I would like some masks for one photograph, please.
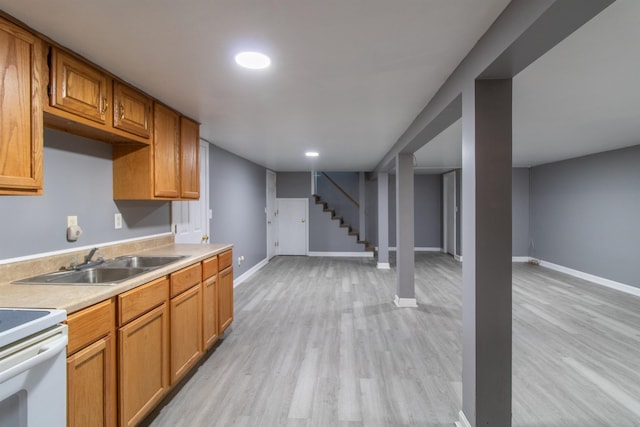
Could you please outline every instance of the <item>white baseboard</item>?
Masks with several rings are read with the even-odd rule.
[[[414,251],[417,252],[442,252],[443,250],[442,248],[438,247],[414,247]],[[388,250],[391,251],[397,251],[397,247],[389,247]],[[380,249],[376,245],[376,250]]]
[[[401,298],[396,295],[395,294],[394,302],[397,307],[404,308],[413,308],[418,307],[417,302],[415,298]]]
[[[262,268],[268,263],[268,259],[265,258],[238,277],[234,279],[234,285],[233,283],[234,288],[245,281]]]
[[[387,261],[387,263],[382,263],[378,262],[377,264],[377,268],[380,269],[384,269],[388,270],[390,269],[390,265]]]
[[[458,427],[472,427],[471,425],[462,411],[459,411],[459,421],[454,423]]]
[[[528,262],[532,259],[530,257],[526,256],[515,256],[513,257],[512,258],[512,262]],[[460,262],[463,262],[463,256],[459,255],[455,254],[457,255],[454,255],[454,259]]]
[[[307,256],[314,257],[354,257],[373,258],[374,254],[373,252],[324,252],[310,251]]]
[[[601,285],[620,291],[636,296],[640,296],[640,288],[618,282],[583,272],[542,260],[539,260],[541,266],[592,282]]]

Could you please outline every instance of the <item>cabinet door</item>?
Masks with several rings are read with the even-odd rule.
[[[180,140],[180,181],[181,190],[180,197],[190,199],[199,199],[199,124],[182,116],[180,122],[181,135]]]
[[[157,197],[164,197],[177,198],[179,194],[179,117],[176,112],[159,104],[154,104],[154,140],[153,149],[154,171],[154,195]]]
[[[106,124],[106,114],[108,110],[109,102],[106,75],[79,59],[56,48],[51,48],[51,84],[50,105],[101,124]]]
[[[164,396],[169,386],[169,316],[167,302],[119,329],[118,334],[119,339],[118,372],[120,426],[134,426],[142,420]]]
[[[218,293],[217,274],[204,280],[202,284],[203,296],[202,294],[203,305],[202,309],[203,313],[203,348],[206,349],[210,348],[217,340],[219,336],[218,331]]]
[[[0,182],[0,194],[42,194],[43,115],[40,94],[40,78],[42,58],[40,40],[31,34],[0,18]]]
[[[116,426],[116,382],[115,359],[115,341],[112,335],[109,335],[67,358],[67,389],[68,427],[81,427],[88,426],[103,427]]]
[[[151,98],[136,90],[128,86],[114,81],[113,96],[113,126],[117,128],[145,138],[149,138],[152,119],[152,102]]]
[[[221,335],[233,321],[233,267],[227,267],[219,273],[219,332]]]
[[[202,311],[201,292],[200,282],[197,285],[177,296],[171,299],[171,384],[177,382],[197,361],[202,353],[202,320],[201,315]]]

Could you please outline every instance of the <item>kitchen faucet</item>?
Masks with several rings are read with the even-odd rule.
[[[70,266],[75,270],[79,270],[92,267],[103,263],[104,259],[100,256],[97,260],[93,261],[91,260],[98,249],[99,248],[95,247],[90,250],[90,252],[84,256],[84,262],[80,264]]]

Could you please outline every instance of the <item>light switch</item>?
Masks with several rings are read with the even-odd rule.
[[[121,213],[116,213],[114,217],[114,223],[115,229],[121,229],[122,227],[122,217]]]
[[[67,227],[77,226],[78,224],[78,220],[77,216],[67,216]]]

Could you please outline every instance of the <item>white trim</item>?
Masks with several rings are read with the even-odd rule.
[[[459,411],[459,421],[455,422],[455,425],[458,427],[472,427],[471,425],[464,414],[463,411]]]
[[[97,246],[101,247],[110,246],[133,242],[162,237],[171,236],[174,234],[170,232],[133,238],[116,241],[101,243],[97,243],[89,245],[54,251],[30,255],[8,259],[0,260],[0,265],[4,264],[8,264],[16,262],[27,261],[47,257],[66,254],[84,250],[88,250]]]
[[[394,300],[395,305],[400,308],[414,308],[418,307],[417,302],[415,298],[400,298],[396,293]]]
[[[309,251],[307,256],[314,257],[354,257],[369,258],[373,258],[374,254],[373,252],[327,252]]]
[[[526,256],[513,256],[512,258],[512,262],[522,262],[526,263],[530,261],[531,259],[530,257]]]
[[[454,257],[455,260],[461,262],[463,261],[463,256],[461,255],[455,254]]]
[[[379,269],[383,269],[388,270],[390,269],[390,263],[382,263],[378,262],[377,264],[377,268]]]
[[[414,247],[414,251],[417,252],[443,252],[443,249],[439,247]],[[397,251],[397,247],[389,247],[388,250],[391,251]],[[377,246],[375,247],[376,251],[380,249]]]
[[[265,258],[238,277],[234,279],[233,284],[234,288],[248,279],[266,265],[269,261]]]
[[[567,274],[579,278],[626,293],[637,296],[640,296],[640,288],[621,283],[597,276],[552,263],[540,259],[540,266]]]

